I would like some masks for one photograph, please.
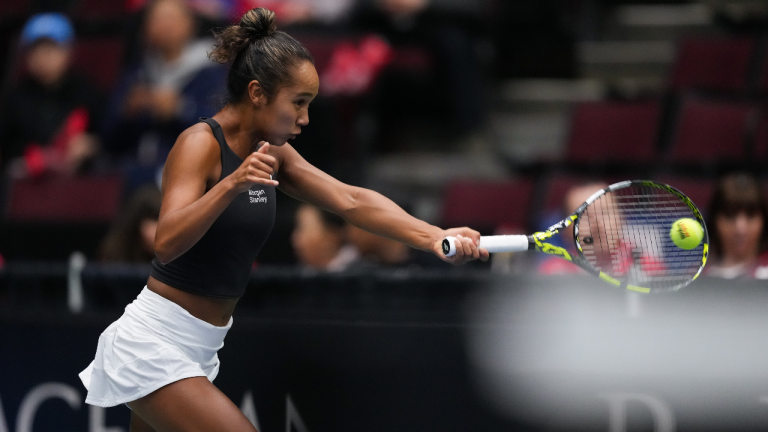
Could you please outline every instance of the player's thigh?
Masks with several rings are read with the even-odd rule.
[[[132,410],[157,432],[208,432],[212,431],[223,432],[256,432],[255,428],[234,403],[228,398],[205,377],[195,377],[185,379],[169,384],[138,400],[128,403]]]
[[[131,411],[130,428],[130,432],[157,432],[153,428],[140,417],[135,411]]]

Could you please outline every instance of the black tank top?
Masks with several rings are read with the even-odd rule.
[[[254,185],[247,192],[238,194],[215,221],[202,238],[185,253],[167,264],[163,265],[156,259],[152,260],[151,276],[160,281],[181,290],[209,297],[235,298],[243,296],[254,261],[272,229],[275,217],[275,186]],[[243,160],[235,154],[226,142],[220,126],[214,119],[200,118],[210,126],[216,139],[220,145],[222,168],[219,182],[233,172],[242,164]]]

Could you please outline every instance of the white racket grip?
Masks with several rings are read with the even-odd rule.
[[[498,235],[496,236],[481,236],[479,247],[485,249],[490,253],[527,251],[529,247],[528,236],[524,235]],[[450,257],[456,254],[455,242],[456,238],[448,235],[443,242],[443,251],[446,257]]]

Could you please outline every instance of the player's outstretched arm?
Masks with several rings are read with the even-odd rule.
[[[402,242],[414,248],[431,252],[445,261],[458,264],[477,259],[487,260],[489,255],[486,250],[478,248],[480,233],[467,227],[444,230],[413,217],[389,199],[374,191],[345,184],[339,181],[313,166],[297,153],[288,143],[279,148],[281,167],[279,173],[280,189],[292,197],[318,206],[341,216],[351,224],[370,232]],[[459,241],[456,255],[448,258],[442,253],[442,240],[447,236],[455,236]]]

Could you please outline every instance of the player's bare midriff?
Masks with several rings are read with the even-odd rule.
[[[150,276],[147,283],[148,289],[169,300],[177,304],[186,310],[193,316],[210,324],[222,327],[227,325],[239,298],[226,299],[228,298],[220,298],[206,297],[180,290],[162,282]]]

